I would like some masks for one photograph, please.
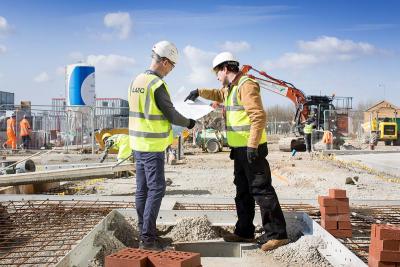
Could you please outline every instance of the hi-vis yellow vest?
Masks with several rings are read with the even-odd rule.
[[[129,125],[130,145],[133,150],[143,152],[163,152],[171,144],[173,139],[172,132],[172,128],[170,123],[156,105],[154,94],[156,89],[160,87],[163,83],[169,95],[168,87],[162,79],[155,75],[143,73],[137,76],[135,80],[131,83],[128,94],[129,106]]]
[[[248,80],[255,81],[246,76],[242,76],[239,81],[238,84],[232,87],[225,101],[226,115],[226,119],[227,139],[229,147],[246,147],[249,139],[251,122],[245,110],[239,97],[239,91],[242,84]],[[267,142],[266,132],[264,128],[259,144]]]
[[[306,123],[303,130],[305,134],[311,134],[313,130],[313,125],[311,124]]]

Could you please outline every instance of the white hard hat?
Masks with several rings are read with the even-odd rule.
[[[213,59],[213,69],[219,65],[225,62],[236,62],[239,66],[239,63],[237,59],[236,59],[232,53],[228,52],[223,52],[219,54]]]
[[[175,45],[172,43],[168,41],[160,41],[154,45],[152,51],[158,55],[158,56],[167,58],[175,64],[178,62],[178,51]]]

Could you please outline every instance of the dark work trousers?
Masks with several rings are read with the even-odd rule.
[[[311,133],[309,134],[304,134],[304,138],[306,147],[306,151],[309,152],[311,152],[312,144],[312,135]]]
[[[164,171],[164,152],[141,152],[135,151],[134,154],[136,162],[136,183],[137,187],[136,192],[136,207],[138,218],[138,223],[141,242],[152,242],[156,240],[156,223],[163,196],[165,195],[166,185]]]
[[[287,239],[286,224],[285,219],[275,191],[271,183],[271,174],[269,164],[266,158],[268,152],[267,143],[258,146],[258,151],[259,155],[257,159],[251,163],[248,162],[247,155],[247,147],[232,148],[231,157],[234,161],[234,183],[236,186],[236,195],[235,200],[238,218],[235,229],[235,234],[245,238],[253,238],[255,228],[253,224],[253,220],[255,215],[255,202],[259,205],[261,210],[262,224],[265,232],[260,238],[260,242],[266,242],[271,239]]]

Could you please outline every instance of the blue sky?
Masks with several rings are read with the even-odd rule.
[[[234,53],[242,63],[252,65],[278,78],[291,82],[308,94],[335,94],[339,96],[353,96],[355,102],[386,99],[400,106],[400,34],[400,1],[205,1],[88,1],[0,0],[0,90],[15,92],[17,101],[30,99],[33,104],[49,104],[52,97],[64,96],[65,90],[63,69],[66,65],[81,61],[96,65],[96,93],[98,97],[127,97],[127,88],[132,78],[147,68],[150,62],[151,47],[156,41],[169,40],[177,44],[180,54],[180,62],[165,80],[175,98],[182,98],[192,89],[200,87],[220,87],[210,68],[212,59],[217,53],[228,50]],[[264,105],[284,104],[291,105],[287,99],[264,92]]]

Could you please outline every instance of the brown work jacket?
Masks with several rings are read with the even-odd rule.
[[[266,113],[263,107],[262,101],[260,93],[260,88],[258,83],[249,80],[243,83],[239,91],[239,97],[250,120],[251,121],[250,134],[247,145],[248,147],[257,148],[261,139],[262,133],[266,126]],[[229,87],[224,87],[220,89],[199,88],[198,90],[201,97],[221,103],[223,103],[228,96],[229,92]],[[237,85],[238,82],[242,74],[239,72],[232,83],[232,85]]]

